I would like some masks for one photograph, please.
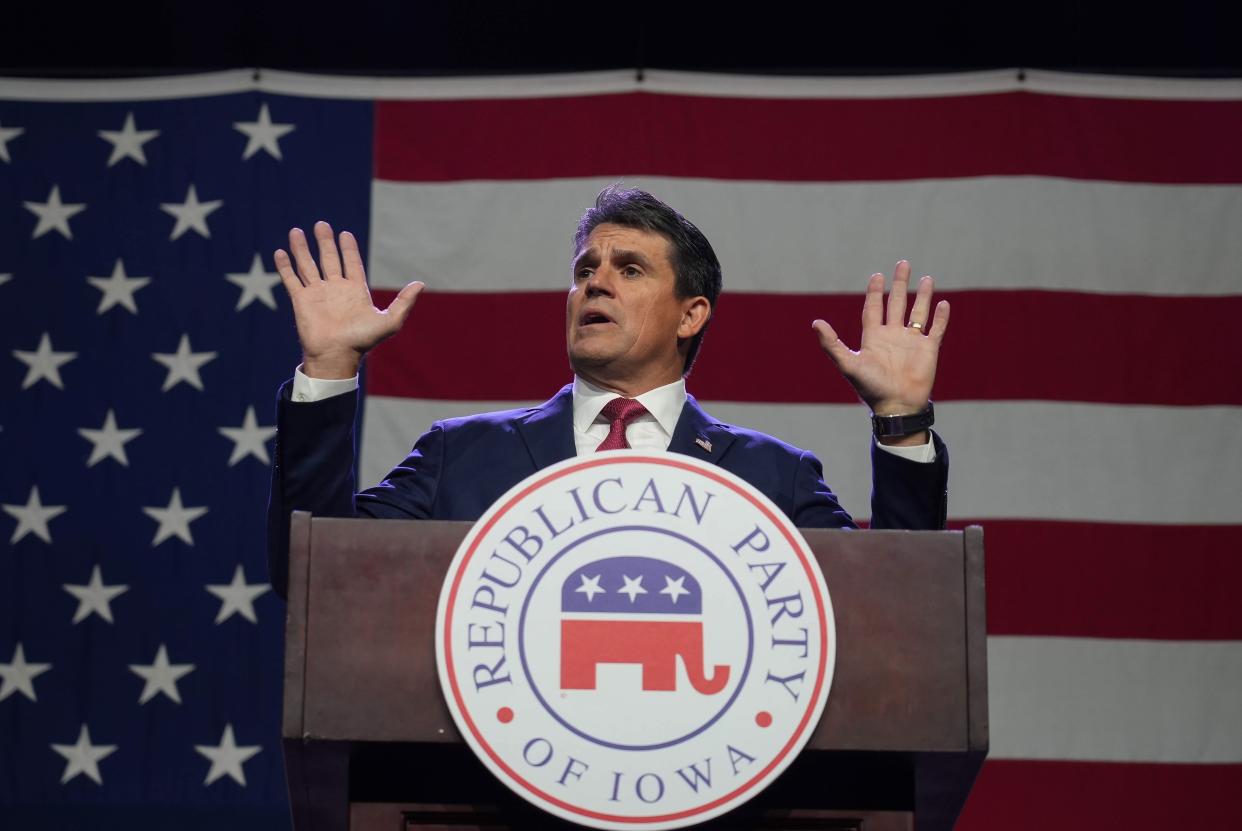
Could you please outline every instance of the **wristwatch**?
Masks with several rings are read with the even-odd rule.
[[[873,414],[872,419],[874,436],[879,438],[907,436],[928,429],[934,422],[934,409],[932,404],[929,400],[927,407],[919,412],[911,414],[882,416]]]

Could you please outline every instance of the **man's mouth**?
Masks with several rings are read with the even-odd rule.
[[[582,313],[579,319],[579,327],[586,327],[604,324],[610,324],[615,322],[609,316],[604,313],[597,310],[590,310]]]

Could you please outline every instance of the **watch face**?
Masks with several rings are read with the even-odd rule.
[[[873,430],[876,437],[898,437],[912,434],[928,428],[934,423],[934,411],[933,406],[930,402],[922,412],[906,415],[881,416],[872,415]]]
[[[879,437],[886,437],[899,436],[903,434],[902,426],[903,416],[878,416],[874,418],[875,430],[875,434]]]

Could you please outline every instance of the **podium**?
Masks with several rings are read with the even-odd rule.
[[[443,700],[435,662],[435,615],[443,577],[471,523],[321,518],[295,511],[291,521],[282,734],[295,831],[402,831],[406,829],[555,829],[576,827],[527,804],[492,776],[462,740]],[[824,715],[802,753],[771,787],[737,810],[696,827],[707,829],[831,829],[947,831],[952,828],[988,750],[983,529],[972,527],[960,532],[802,530],[825,575],[835,611],[838,642],[835,674]]]

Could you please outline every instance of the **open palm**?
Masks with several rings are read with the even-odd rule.
[[[896,265],[886,311],[883,297],[885,280],[883,273],[873,274],[868,283],[862,316],[862,340],[858,351],[849,350],[826,321],[816,320],[813,324],[822,347],[871,410],[881,416],[918,413],[927,406],[934,381],[939,351],[949,320],[950,304],[943,300],[936,305],[934,319],[929,319],[934,283],[927,275],[920,280],[908,321],[906,317],[910,264],[903,260]]]
[[[291,256],[283,250],[277,250],[274,256],[275,264],[292,302],[298,334],[303,350],[303,371],[311,377],[324,379],[349,377],[356,374],[363,355],[376,345],[397,332],[403,324],[424,284],[416,281],[406,286],[384,311],[374,306],[366,281],[365,272],[356,239],[348,232],[341,232],[339,254],[330,225],[322,221],[315,224],[314,231],[319,251],[320,267],[315,264],[302,229],[294,228],[289,234]]]

